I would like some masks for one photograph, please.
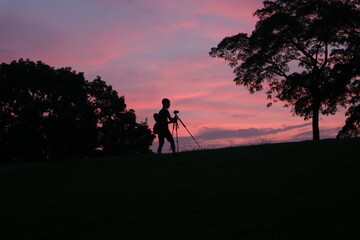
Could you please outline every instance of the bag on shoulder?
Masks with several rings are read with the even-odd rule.
[[[156,134],[160,133],[159,132],[158,116],[158,113],[154,113],[153,118],[154,116],[155,123],[153,127],[153,132]]]

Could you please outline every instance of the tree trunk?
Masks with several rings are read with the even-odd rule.
[[[313,80],[312,93],[312,109],[313,113],[312,120],[313,140],[314,141],[319,141],[320,139],[319,121],[319,117],[320,107],[321,106],[320,101],[320,75],[316,66],[314,74],[316,76]]]
[[[313,140],[316,141],[320,140],[320,136],[319,123],[319,107],[314,106],[313,109],[312,127],[313,133]]]

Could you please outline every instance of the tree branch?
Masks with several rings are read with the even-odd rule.
[[[271,64],[271,65],[274,69],[276,71],[269,70],[272,71],[274,73],[287,79],[288,77],[288,75],[277,65],[279,64],[277,64],[272,61],[265,61],[266,63]]]
[[[322,71],[324,69],[328,62],[328,45],[325,41],[325,58],[323,63],[321,67],[320,66],[320,71]]]

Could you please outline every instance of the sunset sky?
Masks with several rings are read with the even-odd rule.
[[[127,108],[135,110],[138,122],[147,120],[150,127],[155,123],[151,115],[161,109],[161,98],[168,97],[171,101],[171,111],[176,109],[180,111],[179,115],[201,146],[205,148],[214,148],[263,142],[298,141],[312,138],[311,122],[294,115],[280,103],[267,108],[266,94],[262,93],[250,94],[245,88],[235,85],[232,69],[221,59],[211,58],[208,54],[211,48],[216,46],[224,37],[234,35],[240,32],[251,33],[257,20],[253,15],[255,10],[262,7],[262,0],[30,0],[0,0],[0,62],[9,63],[20,58],[43,62],[56,68],[69,66],[78,72],[84,72],[86,79],[91,80],[98,76],[111,85],[121,96],[125,96]],[[344,124],[344,111],[340,111],[337,115],[320,118],[321,138],[333,138]],[[179,143],[181,149],[192,149],[196,148],[185,129],[181,127],[179,131]]]

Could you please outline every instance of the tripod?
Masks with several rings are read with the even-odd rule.
[[[178,136],[179,123],[177,122],[181,121],[180,122],[187,131],[192,138],[195,142],[199,148],[201,148],[200,146],[188,129],[181,119],[180,119],[178,115],[177,116],[178,111],[174,111],[175,115],[175,122],[173,123],[173,127],[172,134],[174,134],[174,129],[176,133],[176,137],[177,151],[179,151],[179,147]]]

